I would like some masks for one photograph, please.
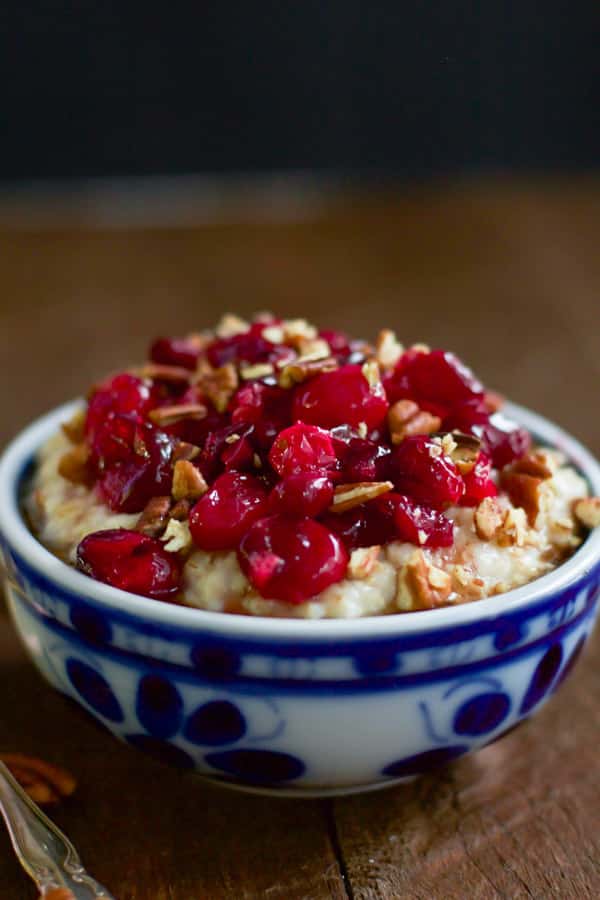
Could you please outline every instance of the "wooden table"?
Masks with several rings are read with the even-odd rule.
[[[84,388],[92,379],[142,353],[149,335],[204,327],[226,307],[243,313],[266,308],[320,319],[321,323],[371,335],[381,322],[393,325],[405,342],[421,340],[455,349],[469,360],[487,383],[557,420],[600,452],[600,424],[597,403],[600,369],[600,183],[579,182],[524,184],[500,182],[393,193],[335,195],[294,208],[294,216],[237,214],[233,208],[216,223],[190,224],[181,227],[127,228],[121,220],[98,227],[84,210],[28,218],[0,208],[0,350],[2,357],[1,439],[7,439],[32,417]],[[8,622],[0,617],[0,745],[63,763],[79,777],[80,790],[53,813],[78,846],[89,868],[123,900],[217,900],[221,898],[369,898],[595,898],[600,896],[600,641],[596,639],[571,682],[535,720],[501,742],[409,786],[334,801],[267,799],[212,789],[119,745],[66,700],[48,689],[27,663]],[[3,900],[24,900],[35,895],[14,861],[5,834],[0,834],[0,895]],[[198,218],[206,217],[199,197]]]

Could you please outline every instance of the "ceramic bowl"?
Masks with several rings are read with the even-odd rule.
[[[94,581],[53,557],[31,534],[19,510],[19,492],[40,446],[74,410],[68,404],[39,419],[11,443],[0,462],[0,527],[10,613],[32,660],[50,684],[79,703],[118,738],[136,748],[215,781],[257,791],[303,796],[370,790],[408,779],[493,741],[536,712],[569,675],[593,627],[600,591],[600,528],[595,531],[566,563],[542,578],[506,594],[454,608],[351,620],[298,621],[239,616],[188,609],[135,596]],[[508,412],[531,430],[541,442],[560,448],[586,477],[594,494],[600,494],[600,466],[580,444],[543,418],[513,406]]]

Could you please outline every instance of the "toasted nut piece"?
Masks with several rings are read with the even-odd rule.
[[[62,455],[58,463],[58,474],[67,480],[73,483],[89,486],[94,483],[94,474],[90,462],[90,452],[88,446],[82,442],[71,449]]]
[[[410,350],[421,353],[426,354],[431,353],[431,348],[428,344],[424,343],[416,343],[410,346]]]
[[[269,325],[263,329],[262,334],[263,338],[273,344],[280,344],[284,342],[284,328],[280,325]]]
[[[169,552],[188,552],[191,548],[193,543],[189,526],[187,521],[179,521],[175,518],[171,518],[161,539],[165,544],[165,549]]]
[[[345,484],[338,485],[335,489],[333,502],[329,509],[332,513],[341,513],[360,505],[386,493],[393,489],[393,483],[388,481],[382,482],[368,482]]]
[[[63,432],[70,441],[74,444],[78,444],[82,442],[84,438],[84,433],[86,417],[86,413],[84,409],[78,409],[69,421],[62,423],[61,427]]]
[[[183,499],[174,503],[170,511],[170,517],[179,521],[184,521],[188,518],[191,506],[191,501],[187,499]]]
[[[390,369],[394,367],[402,355],[404,351],[402,344],[398,342],[395,333],[389,329],[382,329],[378,335],[375,348],[376,352],[376,360],[383,370]]]
[[[480,539],[488,541],[492,540],[503,523],[505,514],[496,497],[486,497],[479,504],[474,513],[474,522],[476,533]]]
[[[552,477],[552,471],[548,464],[546,456],[542,451],[532,451],[514,463],[510,468],[510,472],[528,475],[544,480]]]
[[[488,412],[492,414],[499,411],[505,405],[505,398],[499,393],[492,391],[486,391],[484,395],[484,402]]]
[[[397,602],[400,609],[429,609],[445,604],[451,592],[451,577],[444,571],[428,564],[421,550],[417,549],[412,553],[404,567],[398,572],[397,581]]]
[[[198,403],[190,403],[188,404],[183,404],[159,407],[152,410],[148,413],[148,418],[155,424],[159,426],[168,426],[187,419],[199,420],[205,418],[208,411],[205,405]]]
[[[402,399],[393,404],[388,411],[388,422],[392,443],[397,444],[401,443],[407,436],[419,434],[431,434],[437,431],[441,425],[441,419],[419,408],[417,404],[408,399]]]
[[[578,500],[574,503],[573,512],[579,523],[590,530],[600,526],[600,497],[586,497]]]
[[[173,451],[172,458],[174,462],[180,459],[192,460],[198,456],[201,452],[200,447],[187,442],[181,441],[175,447]]]
[[[430,564],[428,572],[428,580],[429,584],[433,589],[442,593],[447,597],[449,595],[451,588],[451,577],[448,573],[441,569]]]
[[[208,486],[201,472],[189,460],[178,460],[175,464],[173,474],[172,493],[173,498],[177,501],[185,499],[194,500],[200,497],[208,490]]]
[[[305,319],[294,319],[292,320],[287,320],[283,322],[283,328],[284,338],[283,342],[292,346],[299,346],[302,341],[313,340],[316,338],[318,333],[316,328],[308,323]]]
[[[294,362],[284,365],[281,370],[279,376],[279,386],[288,389],[310,378],[326,372],[332,371],[338,368],[338,363],[336,359],[332,357],[316,360],[299,357]]]
[[[540,509],[540,486],[544,479],[530,475],[508,470],[501,474],[501,484],[507,492],[514,506],[525,510],[529,524],[533,527]]]
[[[501,546],[515,545],[521,547],[527,542],[528,532],[526,511],[523,508],[518,507],[510,508],[506,513],[503,522],[496,535],[497,543]]]
[[[176,383],[183,382],[189,382],[192,374],[189,370],[182,367],[172,366],[153,363],[147,363],[142,366],[131,371],[140,377]]]
[[[359,548],[352,551],[348,566],[348,575],[353,578],[358,579],[364,579],[369,576],[377,564],[381,549],[380,545],[374,545],[370,547]]]
[[[381,378],[379,366],[376,360],[370,359],[362,365],[362,372],[370,387],[372,389],[376,388],[381,382]]]
[[[154,497],[149,500],[137,521],[135,527],[136,530],[150,537],[158,537],[163,531],[166,526],[170,514],[171,502],[171,497],[167,496]]]
[[[239,383],[237,370],[231,362],[215,369],[205,360],[201,359],[194,378],[203,393],[213,404],[218,412],[224,412]]]
[[[460,432],[452,432],[451,436],[455,444],[455,446],[449,454],[462,476],[472,471],[474,467],[481,448],[481,441],[478,437]]]
[[[245,333],[250,329],[249,323],[235,315],[227,313],[222,317],[215,330],[216,335],[220,338],[226,338]]]
[[[325,359],[331,356],[331,350],[329,344],[323,339],[318,338],[313,340],[300,340],[298,343],[298,352],[302,361],[308,361]]]
[[[75,790],[77,784],[75,778],[66,770],[43,760],[20,753],[1,753],[0,758],[12,772],[13,768],[27,774],[30,778],[44,782],[60,797],[70,796]]]
[[[240,369],[240,375],[243,380],[249,380],[262,378],[273,374],[275,370],[273,365],[269,363],[259,363],[259,364],[247,366]]]

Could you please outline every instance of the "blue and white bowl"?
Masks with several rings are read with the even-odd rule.
[[[31,535],[19,509],[19,490],[39,447],[73,411],[69,404],[39,419],[14,440],[0,461],[0,536],[5,559],[8,603],[14,623],[35,665],[55,688],[73,698],[123,742],[216,781],[251,790],[302,796],[370,790],[408,779],[497,739],[539,709],[569,675],[593,627],[600,593],[600,528],[591,534],[570,560],[551,573],[510,593],[453,608],[355,620],[300,621],[237,616],[185,608],[134,596],[92,580],[56,559]],[[515,406],[509,412],[546,444],[559,447],[588,479],[593,494],[600,494],[600,466],[579,443],[542,418]]]

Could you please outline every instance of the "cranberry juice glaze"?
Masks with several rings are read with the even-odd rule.
[[[600,500],[587,496],[587,485],[556,451],[533,447],[530,434],[499,412],[501,404],[452,353],[419,345],[404,349],[390,330],[381,330],[374,347],[332,331],[318,331],[303,320],[285,321],[264,315],[249,323],[227,315],[214,332],[154,341],[147,365],[115,375],[93,389],[87,406],[42,451],[28,506],[41,540],[93,578],[137,594],[231,612],[269,615],[350,616],[418,610],[473,600],[523,584],[562,562],[600,520]]]

